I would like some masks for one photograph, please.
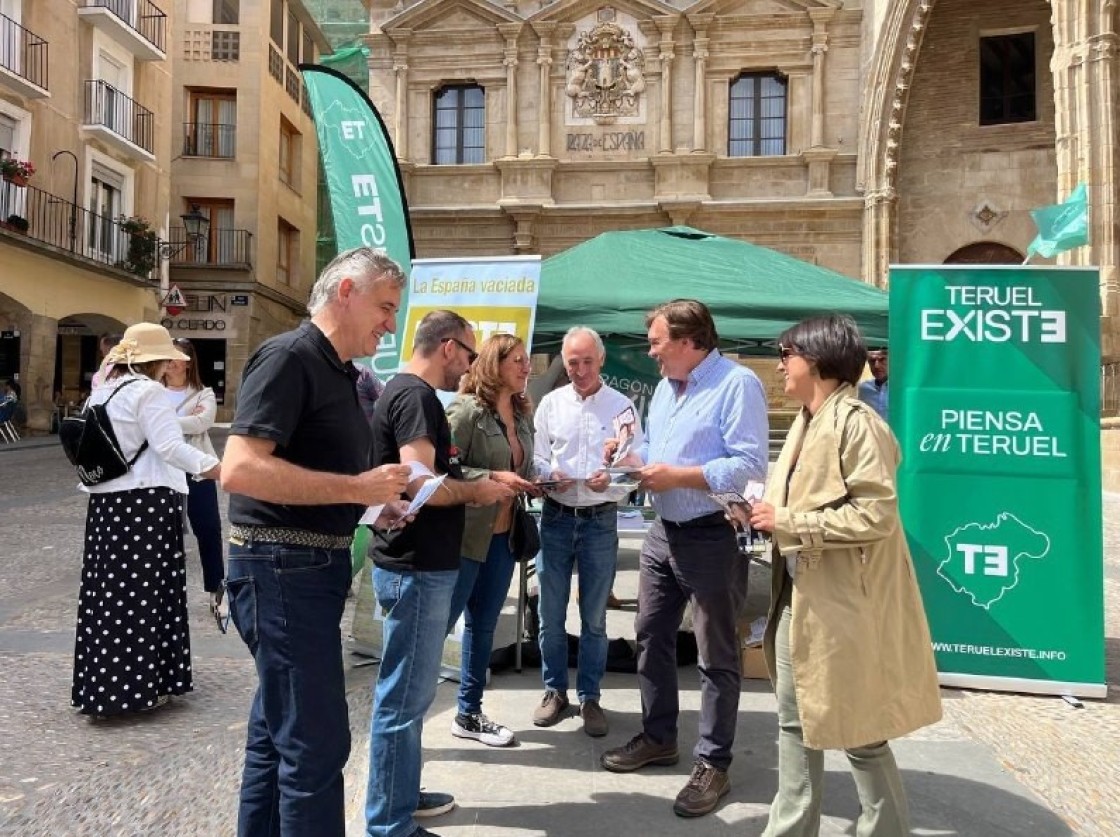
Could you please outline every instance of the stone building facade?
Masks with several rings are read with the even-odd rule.
[[[301,0],[244,0],[216,3],[211,0],[175,0],[176,20],[172,38],[176,54],[171,121],[175,128],[176,154],[171,166],[172,229],[169,281],[185,295],[186,309],[174,315],[162,312],[162,321],[176,337],[190,338],[198,353],[203,381],[215,389],[219,403],[219,420],[231,419],[242,371],[251,352],[266,338],[295,326],[306,314],[306,301],[315,277],[318,189],[318,149],[308,96],[297,69],[300,62],[314,63],[330,46]],[[210,221],[204,242],[190,243],[179,216],[195,207]]]
[[[155,236],[165,233],[169,204],[169,164],[171,157],[171,62],[168,50],[173,11],[168,0],[3,0],[0,4],[0,158],[30,162],[36,170],[28,182],[0,180],[0,376],[18,379],[31,429],[48,430],[58,401],[63,409],[83,396],[97,367],[96,336],[159,315],[160,285]]]
[[[890,263],[1018,262],[1035,232],[1028,210],[1065,198],[1080,181],[1090,185],[1092,243],[1059,257],[1060,263],[1100,265],[1105,415],[1120,412],[1120,309],[1116,215],[1118,5],[1114,0],[1051,2],[1040,0],[806,0],[506,0],[372,0],[370,95],[390,126],[405,179],[418,251],[421,256],[557,252],[604,231],[682,223],[761,244],[885,287]]]

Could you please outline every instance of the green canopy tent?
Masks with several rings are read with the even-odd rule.
[[[777,336],[790,325],[817,313],[842,312],[853,316],[870,344],[886,343],[888,294],[867,284],[764,247],[682,226],[605,233],[543,261],[533,348],[546,350],[558,343],[567,329],[576,324],[592,327],[617,346],[645,344],[644,313],[662,302],[682,297],[699,299],[711,308],[724,348],[743,354],[772,354]]]

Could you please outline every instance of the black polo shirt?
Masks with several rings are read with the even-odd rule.
[[[374,460],[376,465],[400,462],[400,446],[421,438],[430,439],[435,451],[435,474],[448,474],[451,478],[462,479],[462,472],[452,442],[450,427],[443,407],[434,388],[416,375],[402,372],[389,381],[374,407]],[[440,506],[424,505],[410,524],[388,533],[374,529],[374,562],[388,569],[410,571],[442,571],[458,569],[465,519],[464,505]]]
[[[355,384],[358,372],[350,362],[343,362],[321,330],[308,320],[297,329],[266,340],[251,356],[245,368],[237,398],[237,407],[231,429],[233,434],[275,441],[274,456],[309,470],[353,476],[371,468],[372,432],[358,401]],[[295,528],[342,537],[353,533],[364,507],[350,504],[308,505],[279,505],[235,494],[230,497],[229,520],[236,524]]]

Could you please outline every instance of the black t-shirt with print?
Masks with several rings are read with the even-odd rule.
[[[446,474],[451,478],[462,479],[462,473],[457,456],[453,456],[451,432],[445,412],[434,388],[422,379],[409,373],[400,373],[389,382],[375,405],[373,420],[375,465],[400,462],[400,446],[425,437],[435,446],[435,475]],[[373,540],[375,564],[388,569],[411,571],[445,571],[458,569],[466,509],[462,505],[448,506],[424,505],[412,523],[392,532],[375,531]]]
[[[343,362],[323,332],[308,320],[297,329],[266,340],[249,359],[242,377],[231,434],[275,441],[274,456],[306,469],[337,474],[356,475],[370,468],[372,451],[370,427],[359,404],[355,386],[357,371],[350,362]],[[228,512],[231,524],[292,528],[338,536],[352,535],[364,508],[354,504],[288,505],[271,503],[232,493]]]

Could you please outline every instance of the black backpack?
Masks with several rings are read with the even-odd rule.
[[[87,402],[79,414],[62,419],[59,428],[59,438],[67,458],[77,469],[79,478],[83,485],[92,486],[118,478],[126,474],[149,445],[146,440],[131,459],[126,459],[121,449],[106,409],[109,402],[125,387],[138,381],[131,379],[120,384],[104,403],[94,405]]]

